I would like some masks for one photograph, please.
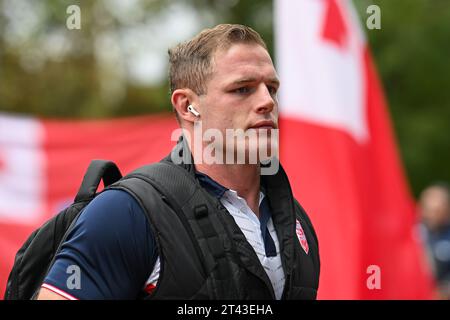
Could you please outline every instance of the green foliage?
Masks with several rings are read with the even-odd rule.
[[[371,1],[355,0],[363,24],[367,15],[365,10],[369,4],[377,4],[381,9],[382,30],[367,30],[366,32],[386,93],[400,150],[413,191],[416,195],[431,182],[438,180],[450,181],[450,92],[449,87],[450,64],[446,62],[450,56],[450,0],[385,0]]]
[[[50,118],[98,118],[140,114],[170,110],[169,101],[167,97],[168,87],[166,82],[158,83],[151,86],[138,85],[129,80],[124,72],[118,74],[104,69],[112,70],[117,66],[109,64],[102,68],[102,62],[95,49],[102,36],[114,34],[119,38],[121,32],[131,25],[137,26],[157,15],[164,6],[164,1],[141,0],[135,5],[148,13],[134,16],[123,22],[114,10],[109,10],[112,2],[107,0],[91,1],[46,0],[38,2],[28,1],[30,5],[24,8],[19,6],[16,10],[25,10],[31,18],[39,20],[36,25],[24,35],[22,41],[7,43],[10,22],[7,4],[12,1],[0,0],[0,39],[0,110],[17,113],[30,114]],[[67,7],[74,4],[79,5],[82,11],[81,19],[83,27],[79,30],[67,30],[66,19],[70,16],[66,12]],[[59,53],[53,54],[46,49],[52,33],[58,42],[62,36],[65,40]],[[125,56],[120,51],[118,59],[125,60]],[[112,86],[109,90],[104,90],[105,84]]]

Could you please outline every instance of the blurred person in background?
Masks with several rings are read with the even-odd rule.
[[[439,295],[442,299],[450,299],[450,190],[448,184],[444,183],[434,183],[423,190],[419,198],[418,208],[421,220],[421,230],[431,264],[433,268],[434,274],[438,285]]]

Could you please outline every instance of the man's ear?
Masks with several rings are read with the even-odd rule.
[[[185,121],[193,123],[199,118],[188,110],[188,106],[191,105],[198,111],[201,112],[198,108],[198,103],[199,99],[196,93],[190,89],[186,88],[176,89],[172,94],[171,98],[171,102],[177,113],[180,121]]]

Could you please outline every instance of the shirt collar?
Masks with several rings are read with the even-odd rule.
[[[207,191],[218,199],[220,200],[227,191],[231,191],[236,194],[236,198],[238,194],[234,191],[225,187],[217,182],[207,175],[201,172],[197,171],[196,170],[195,175],[196,177],[199,181],[202,187],[206,189]],[[259,203],[260,205],[265,195],[265,191],[263,186],[261,183],[261,189]]]
[[[211,194],[217,198],[220,199],[224,194],[229,189],[223,186],[211,178],[207,175],[198,171],[196,171],[195,176],[196,174],[196,177],[199,181],[202,187],[204,188]]]
[[[268,204],[267,199],[264,194],[264,186],[265,185],[261,184],[261,188],[259,202],[260,215],[259,219],[253,214],[247,216],[251,219],[253,219],[259,222],[261,232],[267,257],[273,257],[277,255],[276,248],[274,241],[272,238],[268,229],[268,223],[271,217],[271,211]],[[238,203],[238,201],[245,202],[245,200],[239,197],[236,191],[227,188],[223,186],[217,182],[207,175],[203,173],[196,171],[195,174],[201,185],[204,188],[211,194],[220,200],[225,194],[233,199]]]

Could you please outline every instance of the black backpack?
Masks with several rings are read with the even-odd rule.
[[[68,207],[49,220],[39,228],[33,232],[18,251],[16,255],[13,267],[8,279],[4,300],[27,300],[33,298],[37,293],[61,245],[74,225],[83,208],[87,206],[95,197],[102,179],[105,188],[115,182],[121,179],[122,175],[117,167],[113,162],[101,160],[93,160],[87,170],[73,204]]]
[[[4,300],[22,300],[35,299],[41,285],[50,269],[61,246],[76,222],[83,209],[98,195],[97,190],[102,179],[106,188],[111,187],[122,189],[114,183],[120,180],[127,186],[126,190],[132,193],[146,213],[151,204],[146,202],[145,190],[136,180],[143,181],[154,187],[168,202],[189,231],[191,239],[195,243],[202,261],[203,268],[210,271],[214,269],[213,273],[225,278],[229,273],[225,259],[212,260],[206,259],[198,243],[204,243],[206,250],[215,257],[224,257],[224,247],[216,245],[217,234],[208,218],[208,212],[205,205],[207,201],[202,195],[189,206],[183,206],[200,186],[190,174],[179,166],[167,161],[168,157],[159,162],[139,168],[123,178],[117,166],[112,161],[98,160],[93,160],[89,166],[73,203],[32,233],[16,254],[14,265],[8,279]],[[188,225],[188,218],[198,223],[197,228],[200,233],[196,236]]]

